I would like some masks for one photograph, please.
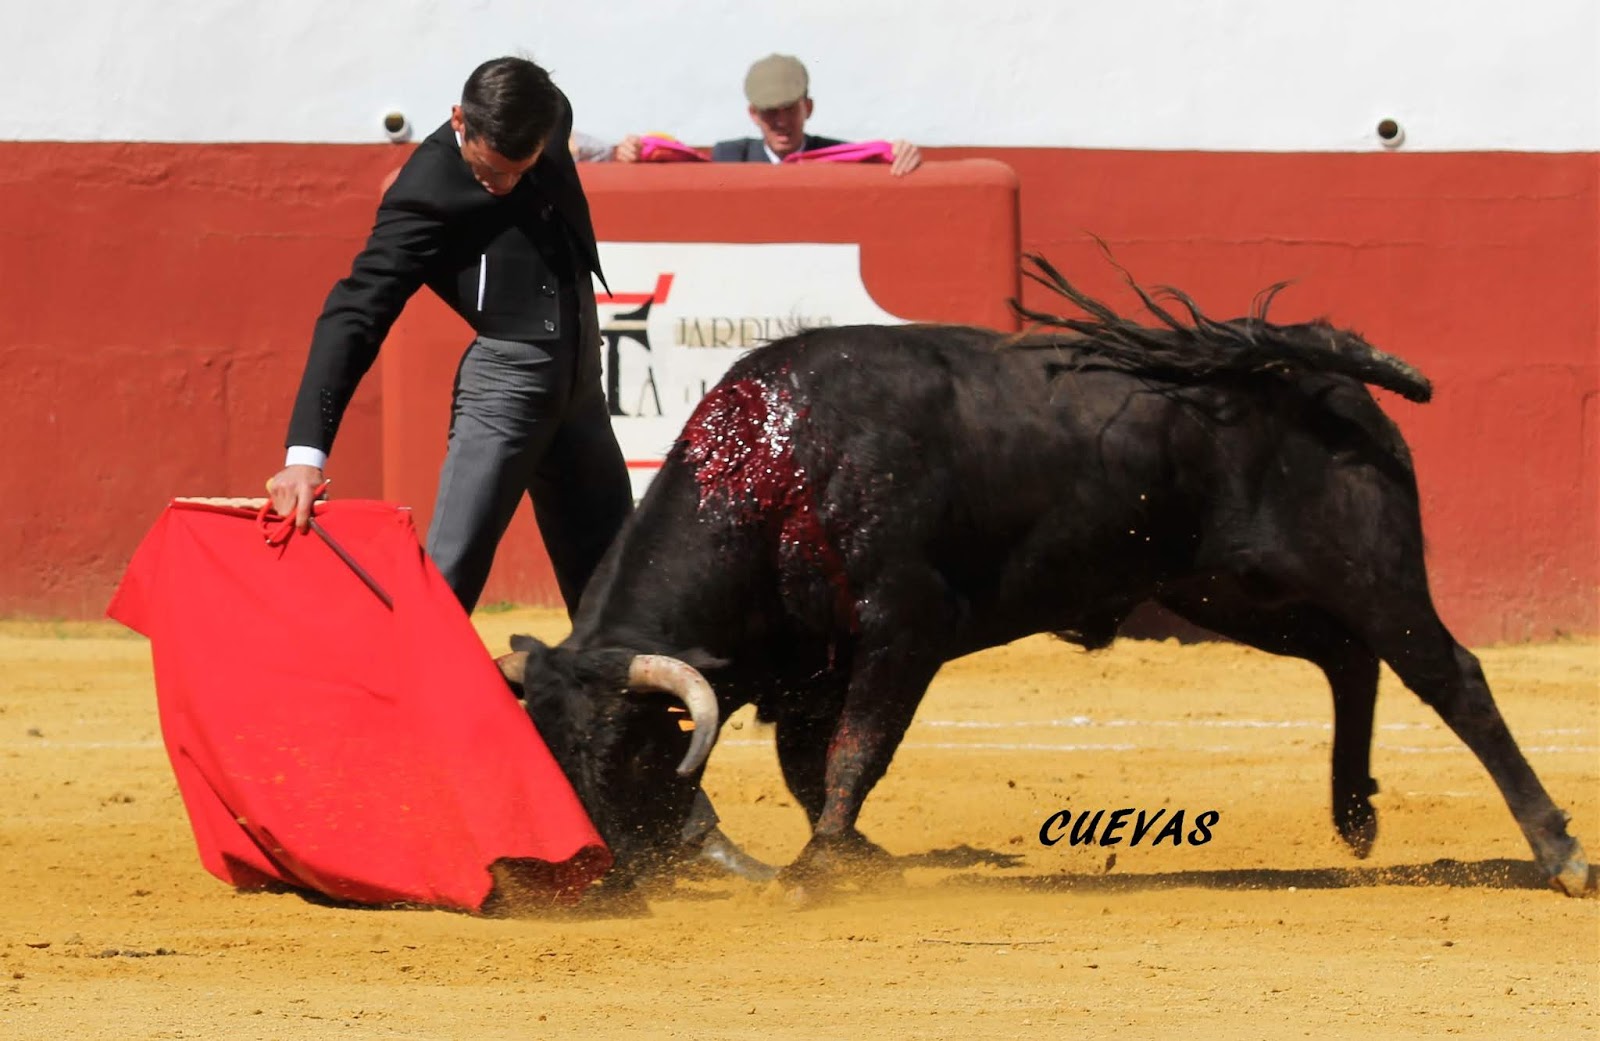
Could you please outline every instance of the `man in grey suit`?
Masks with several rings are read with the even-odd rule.
[[[809,92],[809,78],[805,65],[791,55],[772,54],[754,63],[748,70],[744,84],[748,115],[760,132],[760,136],[725,140],[714,144],[710,157],[713,162],[781,163],[790,154],[842,144],[839,139],[805,133],[805,125],[815,107]],[[905,140],[894,140],[891,172],[897,176],[909,173],[921,164],[921,155],[918,147]],[[620,162],[639,161],[639,137],[630,134],[614,149],[613,158]]]
[[[629,477],[611,425],[601,380],[599,331],[593,277],[603,278],[589,208],[568,146],[573,124],[571,105],[543,68],[524,58],[499,58],[480,65],[469,77],[449,119],[418,146],[381,199],[371,235],[346,276],[330,292],[316,326],[288,429],[285,465],[267,484],[274,508],[304,531],[344,410],[408,299],[425,283],[475,331],[457,370],[446,456],[426,550],[468,613],[482,592],[495,552],[523,496],[529,497],[570,616],[604,552],[633,508]],[[720,867],[761,878],[771,870],[745,856],[716,828],[716,815],[703,795],[685,845]]]

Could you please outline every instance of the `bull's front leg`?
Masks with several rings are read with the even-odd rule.
[[[778,759],[786,785],[807,816],[808,825],[815,830],[826,804],[828,755],[833,733],[837,728],[839,713],[821,717],[792,713],[781,716],[776,721],[775,742]]]
[[[882,648],[859,654],[842,713],[828,743],[821,808],[814,821],[812,837],[797,859],[779,875],[783,884],[797,890],[820,889],[841,878],[881,874],[889,865],[889,855],[857,829],[857,821],[867,796],[886,771],[940,662],[921,656]]]

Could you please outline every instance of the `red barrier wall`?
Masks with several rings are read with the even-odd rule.
[[[1180,285],[1217,313],[1240,313],[1256,290],[1285,277],[1298,280],[1274,310],[1284,320],[1324,313],[1424,368],[1439,390],[1428,407],[1384,399],[1412,442],[1420,472],[1435,594],[1445,618],[1468,643],[1600,631],[1600,313],[1600,158],[1593,154],[1215,154],[1013,149],[941,150],[929,156],[1002,158],[1020,177],[1022,247],[1041,250],[1087,288],[1132,306],[1084,234],[1099,233],[1142,282]],[[9,522],[0,527],[0,613],[94,616],[101,611],[137,539],[172,494],[254,494],[281,461],[282,434],[315,313],[365,236],[379,182],[405,153],[387,146],[66,144],[0,141],[0,384],[9,435],[0,484]],[[335,492],[347,496],[380,494],[382,381],[375,373],[360,391],[334,455]],[[681,228],[695,219],[654,200],[647,177],[738,177],[742,168],[613,170],[595,165],[583,171],[597,191],[608,176],[644,186],[605,203]],[[808,238],[812,213],[779,213],[729,179],[729,203],[774,240]],[[943,212],[928,219],[920,253],[936,260],[949,252]],[[417,433],[442,444],[444,425],[417,419]],[[613,215],[596,212],[603,236]]]
[[[1288,321],[1324,315],[1419,366],[1436,384],[1434,402],[1420,407],[1379,392],[1414,449],[1434,596],[1445,621],[1472,643],[1600,630],[1600,158],[1593,154],[1220,154],[1011,150],[1005,156],[1021,178],[1024,247],[1041,251],[1086,287],[1136,307],[1083,233],[1090,230],[1110,243],[1118,260],[1144,283],[1179,285],[1214,314],[1243,314],[1255,292],[1282,279],[1296,280],[1274,305],[1273,315]],[[1046,306],[1049,294],[1030,283],[1027,301]],[[942,150],[937,155],[993,154],[986,150]]]
[[[141,535],[172,495],[256,495],[282,462],[283,434],[315,316],[331,283],[343,274],[366,235],[380,179],[397,161],[393,148],[0,143],[0,385],[7,431],[0,495],[8,515],[0,530],[0,613],[98,617]],[[340,439],[338,492],[353,496],[378,496],[378,385],[375,379],[356,398]]]
[[[754,165],[585,166],[584,179],[600,240],[620,242],[859,242],[862,280],[874,301],[892,314],[913,319],[1015,327],[1004,301],[1017,295],[1017,182],[1010,168],[991,160],[962,160],[931,165],[911,178],[893,178],[881,167],[778,169]],[[436,495],[436,478],[444,458],[452,377],[471,332],[459,318],[434,299],[429,306],[413,306],[390,334],[384,372],[384,491],[387,499],[413,504],[419,529],[425,532]],[[560,605],[560,596],[529,507],[519,512],[501,545],[482,603],[504,600]]]

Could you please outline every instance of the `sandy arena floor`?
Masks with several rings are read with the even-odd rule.
[[[868,803],[862,828],[904,862],[905,882],[799,912],[762,890],[725,881],[682,884],[640,919],[492,920],[445,912],[331,909],[290,894],[238,894],[202,871],[159,736],[147,643],[111,625],[0,624],[0,921],[0,1038],[267,1039],[638,1037],[803,1039],[1032,1037],[1209,1038],[1579,1038],[1600,1034],[1600,899],[1569,900],[1540,887],[1527,849],[1486,774],[1435,717],[1385,673],[1375,754],[1382,832],[1371,860],[1353,861],[1328,824],[1329,698],[1311,666],[1227,646],[1127,641],[1094,656],[1040,637],[952,664],[940,675],[890,773]],[[1600,857],[1600,642],[1481,650],[1487,675],[1519,741],[1593,857]],[[782,786],[768,734],[744,712],[725,729],[706,782],[731,833],[768,860],[790,859],[804,843],[803,817]],[[1219,811],[1209,844],[1107,849],[1040,845],[1039,826],[1058,808]],[[478,628],[496,651],[514,630],[558,638],[565,622],[549,613],[480,614]]]

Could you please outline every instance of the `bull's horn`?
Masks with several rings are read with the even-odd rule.
[[[699,672],[687,664],[671,657],[656,655],[637,655],[631,660],[628,678],[629,688],[656,690],[672,694],[684,702],[694,726],[694,733],[689,750],[677,769],[678,776],[688,776],[703,765],[717,735],[719,724],[719,710],[715,695],[709,684]]]
[[[496,659],[496,664],[505,680],[518,689],[522,688],[525,676],[528,657],[528,652],[520,651],[503,655]]]

